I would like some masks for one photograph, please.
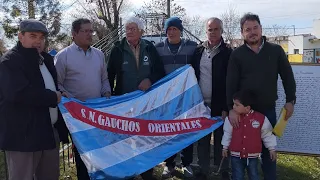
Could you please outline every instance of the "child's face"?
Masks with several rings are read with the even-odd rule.
[[[233,106],[233,110],[237,112],[239,114],[244,114],[249,113],[249,112],[251,108],[250,106],[245,106],[242,104],[241,104],[239,100],[233,100],[234,104]]]

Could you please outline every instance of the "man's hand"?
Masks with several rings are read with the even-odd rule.
[[[57,100],[58,105],[61,101],[62,95],[60,91],[56,91],[57,99]]]
[[[65,92],[64,93],[63,91],[62,96],[69,98],[68,94]]]
[[[222,157],[226,157],[224,158],[228,157],[228,150],[224,149],[223,149],[222,153]]]
[[[228,112],[224,111],[222,111],[222,116],[221,116],[223,121],[224,119],[225,121],[226,116],[227,118]]]
[[[277,159],[277,154],[275,150],[271,150],[269,151],[271,160],[274,161]]]
[[[229,119],[230,123],[233,127],[234,128],[238,128],[239,126],[239,121],[240,119],[239,114],[237,114],[234,110],[230,110],[229,113]]]
[[[294,105],[291,103],[289,102],[285,104],[284,108],[286,109],[286,113],[285,120],[288,120],[292,115],[294,111]]]
[[[104,98],[105,97],[109,99],[111,96],[111,92],[107,92],[104,94]]]
[[[141,91],[145,91],[148,90],[151,86],[151,81],[147,78],[142,81],[141,82],[138,87],[138,89],[143,90]]]

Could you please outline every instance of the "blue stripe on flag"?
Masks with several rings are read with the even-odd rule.
[[[145,92],[139,90],[119,96],[114,96],[109,99],[104,98],[89,99],[84,102],[81,101],[73,98],[68,99],[68,98],[63,97],[60,104],[59,105],[59,110],[60,108],[62,114],[68,112],[64,106],[62,104],[72,101],[78,102],[85,106],[87,106],[93,108],[102,108],[111,106],[119,104],[139,97],[144,94],[145,94]],[[169,74],[154,84],[152,86],[147,92],[149,92],[157,88],[170,80],[174,79],[178,75],[182,73],[190,68],[190,65],[186,65],[182,67]]]
[[[198,85],[195,85],[167,103],[151,111],[141,115],[136,118],[147,119],[167,120],[174,119],[203,101],[202,94],[201,96],[201,91]],[[113,143],[115,143],[131,136],[132,135],[117,134],[107,131],[96,128],[87,130],[81,131],[71,134],[73,139],[76,143],[79,153],[81,154],[95,149],[102,148]],[[168,110],[174,111],[176,113],[167,113]],[[75,123],[73,126],[77,128]],[[104,138],[97,138],[99,137],[106,137]],[[185,98],[187,97],[193,97],[191,98]]]
[[[127,170],[132,168],[136,169],[135,176],[142,173],[164,161],[166,159],[179,152],[180,150],[185,148],[191,144],[197,141],[208,134],[212,132],[223,124],[222,119],[220,121],[211,126],[211,128],[197,132],[190,133],[176,136],[170,140],[166,143],[159,146],[151,150],[115,165],[105,169],[97,171],[93,173],[90,173],[90,178],[98,180],[102,179],[115,180],[119,177],[125,178],[127,176],[132,175],[132,170]],[[109,174],[114,176],[107,176]],[[172,146],[173,143],[176,146]]]

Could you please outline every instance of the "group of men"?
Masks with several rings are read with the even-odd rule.
[[[183,30],[182,21],[177,17],[172,17],[166,20],[164,28],[167,35],[167,39],[155,45],[142,38],[144,27],[143,21],[135,17],[129,18],[125,24],[126,37],[115,44],[108,58],[107,65],[102,51],[91,46],[93,31],[91,22],[87,19],[77,19],[72,24],[72,31],[73,43],[61,51],[53,58],[48,54],[44,52],[45,41],[48,31],[44,24],[35,20],[25,20],[21,22],[17,45],[3,56],[0,63],[0,80],[2,84],[0,88],[0,149],[5,150],[9,176],[9,180],[32,180],[33,178],[41,180],[59,180],[59,142],[68,143],[68,132],[57,106],[60,102],[62,96],[76,98],[83,101],[87,99],[120,95],[138,90],[146,91],[156,82],[166,75],[187,64],[191,64],[194,69],[205,103],[211,110],[211,116],[220,116],[224,119],[228,115],[232,125],[236,128],[238,116],[232,110],[232,96],[236,91],[248,88],[256,92],[259,98],[258,110],[268,116],[272,126],[276,124],[275,106],[277,86],[276,81],[279,73],[282,79],[287,99],[286,108],[290,117],[293,112],[293,106],[295,102],[295,85],[291,67],[281,47],[268,42],[262,35],[262,29],[258,15],[248,13],[241,18],[241,30],[245,43],[234,51],[225,43],[222,37],[223,31],[223,22],[217,18],[209,18],[205,24],[207,40],[199,44],[192,41],[181,38]],[[198,141],[198,159],[202,174],[210,175],[210,147],[211,133]],[[266,180],[276,180],[276,163],[268,157],[268,150],[263,150],[263,171]],[[182,150],[182,161],[184,176],[189,177],[195,176],[190,165],[193,159],[193,144]],[[223,131],[222,127],[214,131],[214,165],[218,167],[222,159],[222,147],[221,142]],[[90,178],[75,146],[74,148],[78,180],[89,180]],[[170,177],[175,169],[175,155],[165,160],[166,164],[163,173],[163,177]],[[225,160],[222,167],[222,179],[229,179],[229,161]],[[140,175],[145,180],[157,179],[153,176],[153,168]],[[255,63],[248,65],[249,59],[254,59]],[[263,76],[267,73],[272,76]]]

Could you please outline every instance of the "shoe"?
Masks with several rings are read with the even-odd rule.
[[[172,175],[173,170],[174,172],[174,167],[172,166],[164,166],[164,169],[162,174],[162,178],[170,178]]]
[[[183,167],[182,169],[184,173],[184,176],[188,178],[193,177],[193,171],[191,167],[189,166],[185,166],[187,167]]]
[[[226,171],[225,171],[221,173],[221,180],[230,180],[230,177],[228,172]]]

